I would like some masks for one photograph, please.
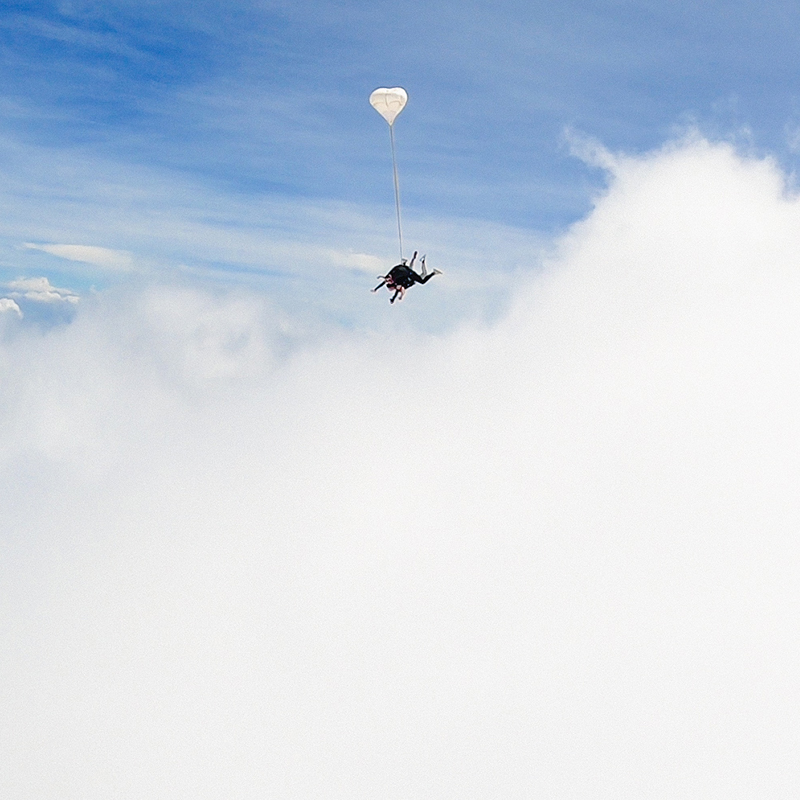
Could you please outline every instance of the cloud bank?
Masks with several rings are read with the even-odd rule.
[[[0,794],[10,798],[410,797],[705,798],[798,796],[798,530],[800,282],[800,206],[771,162],[742,158],[729,148],[691,140],[639,159],[616,157],[610,187],[590,216],[568,233],[540,278],[519,288],[512,309],[499,323],[432,337],[397,329],[370,336],[341,332],[313,341],[252,294],[215,297],[198,288],[118,290],[85,300],[71,324],[41,334],[21,329],[0,349],[0,496],[2,512],[0,715]]]

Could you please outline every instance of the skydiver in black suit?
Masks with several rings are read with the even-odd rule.
[[[406,290],[416,283],[424,284],[435,275],[442,274],[437,268],[428,274],[426,266],[426,256],[422,255],[421,262],[422,270],[420,274],[413,270],[413,265],[418,253],[415,250],[410,263],[406,263],[406,259],[402,259],[401,263],[392,268],[388,274],[380,277],[382,282],[371,291],[376,292],[385,284],[389,290],[394,290],[394,294],[390,299],[390,303],[394,303],[398,296],[402,300]]]

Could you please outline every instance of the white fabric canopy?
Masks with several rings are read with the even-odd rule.
[[[384,118],[391,126],[396,118],[406,105],[408,97],[406,91],[400,87],[392,88],[379,88],[372,92],[370,96],[370,103]]]

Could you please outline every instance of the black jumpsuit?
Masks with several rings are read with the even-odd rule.
[[[409,266],[405,264],[401,264],[392,268],[386,277],[391,279],[391,282],[396,286],[401,286],[406,289],[411,287],[416,283],[424,284],[435,274],[434,272],[428,273],[423,277],[416,272]]]

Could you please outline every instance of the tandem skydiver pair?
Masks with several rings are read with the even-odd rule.
[[[442,274],[437,268],[428,274],[426,264],[426,255],[420,259],[421,267],[421,274],[414,271],[413,266],[418,251],[415,251],[409,264],[406,259],[402,259],[400,264],[396,265],[385,276],[379,276],[382,282],[371,291],[376,292],[385,285],[390,291],[394,289],[394,293],[389,302],[394,303],[398,296],[402,300],[406,290],[416,283],[424,284],[435,275]]]

